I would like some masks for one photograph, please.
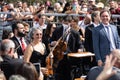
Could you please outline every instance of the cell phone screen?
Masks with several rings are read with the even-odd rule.
[[[39,75],[40,73],[40,63],[33,63],[33,64],[35,67]]]

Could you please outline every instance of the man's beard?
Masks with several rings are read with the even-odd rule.
[[[25,37],[25,34],[21,32],[18,32],[18,36],[21,37]]]

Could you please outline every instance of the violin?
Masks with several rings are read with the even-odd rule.
[[[63,53],[64,52],[67,50],[67,43],[66,43],[64,38],[66,37],[64,37],[66,33],[64,34],[63,35],[63,36],[59,38],[59,39],[56,44],[51,50],[50,53],[46,59],[46,66],[48,70],[48,75],[47,76],[53,75],[54,71],[53,72],[53,67],[56,68],[57,68],[58,62],[63,59],[64,56]],[[54,57],[54,58],[50,55],[52,54]],[[53,61],[53,59],[54,59],[54,60]]]
[[[64,56],[63,53],[64,52],[67,50],[67,43],[65,41],[61,40],[59,42],[53,51],[54,58],[58,61],[62,60]]]
[[[46,59],[46,68],[48,69],[48,73],[47,76],[53,76],[53,66],[52,68],[53,64],[53,59],[51,55],[48,55]]]
[[[52,50],[52,52],[54,56],[54,67],[56,68],[58,64],[59,61],[63,59],[64,55],[63,53],[67,50],[67,45],[66,38],[69,33],[70,28],[68,28],[68,30],[61,36]]]

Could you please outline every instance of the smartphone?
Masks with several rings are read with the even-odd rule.
[[[40,66],[41,68],[40,63],[33,63],[33,64],[35,67],[38,73],[39,75],[40,73]]]

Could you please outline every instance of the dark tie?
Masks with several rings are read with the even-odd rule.
[[[26,48],[24,41],[23,43],[23,38],[20,38],[22,50],[24,52]]]

